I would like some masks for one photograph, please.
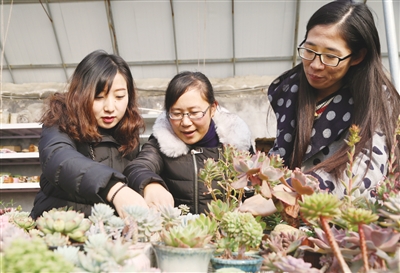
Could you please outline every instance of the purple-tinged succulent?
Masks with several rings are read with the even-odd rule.
[[[307,273],[318,273],[322,272],[318,269],[314,268],[311,267],[311,263],[307,263],[302,259],[295,258],[292,256],[285,256],[280,259],[280,261],[275,262],[274,265],[282,272],[286,272]]]
[[[400,237],[400,233],[394,232],[393,228],[382,228],[375,224],[368,225],[362,225],[363,230],[365,235],[367,248],[369,250],[375,251],[380,250],[387,253],[393,253],[400,247],[399,243]],[[357,246],[359,245],[359,234],[355,232],[350,232],[348,237],[344,239],[348,242],[353,244]]]

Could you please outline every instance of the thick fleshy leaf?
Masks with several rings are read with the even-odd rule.
[[[291,177],[292,187],[300,194],[305,194],[310,195],[319,189],[319,184],[318,180],[314,177],[313,176],[304,174],[299,168],[295,168],[295,170],[291,173]]]
[[[272,195],[270,187],[266,181],[262,181],[260,190],[262,195],[267,198],[272,198]]]
[[[251,183],[252,186],[259,185],[261,186],[263,180],[261,180],[259,176],[253,175],[255,176],[249,176],[248,178]]]
[[[298,194],[294,192],[278,191],[272,191],[272,195],[276,197],[276,198],[289,205],[293,205],[292,206],[296,204],[297,195]]]
[[[235,189],[240,189],[246,187],[248,182],[248,178],[247,175],[243,174],[238,177],[238,180],[235,181],[231,183],[231,186]]]
[[[300,208],[300,207],[298,203],[295,203],[297,204],[290,206],[292,205],[286,206],[285,207],[285,212],[289,215],[294,218],[297,218]]]
[[[292,186],[296,192],[302,195],[307,194],[305,195],[310,195],[314,193],[314,191],[311,187],[303,185],[298,179],[294,178],[291,179],[292,185]]]
[[[279,180],[284,174],[282,170],[275,168],[271,166],[265,166],[263,165],[260,170],[260,174],[259,175],[261,179],[265,180],[274,181]]]

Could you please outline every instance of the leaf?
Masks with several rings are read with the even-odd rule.
[[[301,182],[297,179],[295,178],[291,178],[292,186],[295,190],[298,193],[302,195],[307,194],[305,195],[310,195],[314,193],[314,191],[311,187],[307,186],[303,186]]]
[[[265,181],[264,180],[261,182],[261,186],[260,191],[262,195],[266,198],[272,198],[271,190],[269,184]]]
[[[294,206],[295,205],[297,201],[297,193],[295,192],[277,191],[273,191],[272,194],[274,196],[278,199],[287,204],[290,205]]]
[[[294,218],[297,218],[300,207],[298,203],[294,204],[296,205],[290,206],[285,206],[285,209],[284,209],[286,213],[290,216]]]

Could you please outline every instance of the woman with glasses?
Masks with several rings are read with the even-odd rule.
[[[153,127],[153,133],[147,142],[143,146],[137,158],[126,168],[124,173],[128,178],[130,187],[142,194],[149,206],[171,205],[176,207],[182,204],[189,206],[191,213],[201,213],[207,209],[207,205],[212,199],[203,182],[198,181],[198,172],[204,165],[204,161],[208,158],[219,159],[223,144],[230,144],[241,150],[248,150],[253,151],[251,144],[251,133],[245,122],[236,115],[219,106],[215,99],[212,85],[206,76],[199,72],[180,72],[170,82],[165,93],[165,111],[157,118]]]
[[[298,167],[316,177],[320,183],[320,188],[342,197],[346,189],[340,181],[348,182],[345,170],[348,159],[349,146],[345,142],[349,135],[349,127],[354,124],[359,126],[361,141],[355,145],[355,160],[353,170],[357,187],[366,198],[373,198],[375,185],[387,174],[387,162],[390,150],[395,144],[393,139],[397,118],[400,113],[400,97],[384,70],[382,63],[379,37],[371,11],[365,4],[348,1],[334,1],[323,6],[313,14],[307,24],[305,38],[297,49],[302,62],[292,69],[284,73],[271,84],[268,91],[269,99],[277,120],[277,136],[270,153],[281,155],[290,169]],[[248,199],[240,209],[258,214],[267,214],[273,212],[270,208],[263,211],[256,210],[262,207],[253,200]],[[398,144],[395,153],[398,165],[400,157]]]

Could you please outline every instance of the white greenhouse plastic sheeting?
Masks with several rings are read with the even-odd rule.
[[[63,0],[32,1],[28,0],[2,1],[0,17],[1,25],[0,45],[4,52],[2,78],[2,83],[66,82],[81,59],[93,50],[100,49],[120,55],[129,63],[135,79],[158,78],[171,78],[180,70],[195,70],[200,71],[213,78],[223,78],[248,75],[269,76],[276,76],[293,65],[294,49],[304,37],[305,25],[311,14],[328,1],[308,0],[292,1],[261,0],[257,1],[203,0],[170,0],[146,1],[112,0],[108,1],[98,0],[81,1]],[[374,13],[381,41],[384,64],[389,72],[388,50],[382,0],[366,1]],[[392,1],[397,44],[400,44],[399,24],[400,12],[400,0]],[[296,11],[299,7],[298,32],[296,35]]]

